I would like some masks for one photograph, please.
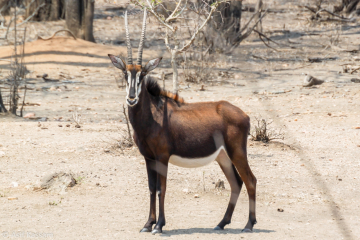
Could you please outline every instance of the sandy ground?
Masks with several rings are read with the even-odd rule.
[[[25,113],[34,113],[48,121],[27,120],[17,117],[0,115],[0,239],[18,238],[32,236],[60,239],[146,239],[151,238],[196,239],[357,239],[360,234],[360,176],[360,83],[352,83],[349,79],[360,78],[359,72],[344,73],[341,64],[359,66],[360,62],[356,61],[359,51],[348,52],[340,49],[359,50],[360,39],[358,23],[338,25],[334,23],[310,24],[306,19],[310,14],[289,4],[281,6],[285,13],[270,13],[263,29],[273,39],[296,48],[282,46],[276,51],[267,48],[253,35],[231,57],[224,57],[225,62],[219,61],[212,71],[214,75],[231,68],[232,77],[204,84],[206,91],[199,91],[201,85],[182,83],[180,95],[188,102],[226,100],[244,110],[251,118],[254,126],[256,116],[273,120],[273,128],[284,132],[284,139],[274,141],[268,144],[249,141],[248,146],[249,163],[257,179],[257,223],[252,234],[240,233],[247,221],[248,201],[245,186],[242,191],[230,225],[224,231],[216,232],[212,230],[223,217],[230,195],[229,185],[225,180],[225,190],[215,190],[213,182],[225,178],[216,162],[198,169],[185,169],[171,165],[168,174],[168,185],[165,205],[167,222],[163,234],[155,236],[138,233],[147,220],[149,205],[146,170],[143,159],[135,148],[122,151],[115,146],[121,139],[125,121],[122,111],[125,94],[124,89],[118,88],[114,79],[120,77],[106,55],[126,52],[122,36],[123,18],[114,16],[112,20],[99,19],[95,20],[95,29],[104,29],[95,33],[98,44],[58,37],[48,41],[35,41],[27,43],[25,60],[29,70],[30,88],[26,102],[39,104],[25,107]],[[38,183],[45,175],[58,171],[74,172],[80,182],[62,195],[30,190],[28,186]],[[148,36],[149,45],[144,49],[144,58],[148,60],[164,54],[164,61],[155,74],[163,70],[170,71],[169,58],[156,35],[156,27],[149,27]],[[308,73],[326,81],[321,85],[311,88],[302,88],[303,73]],[[81,115],[81,128],[75,128],[71,117],[75,110]],[[12,51],[10,46],[0,47],[0,58],[10,58]],[[337,31],[340,35],[340,42],[334,47],[325,47]],[[60,21],[55,23],[32,23],[36,26],[45,25],[55,30],[64,24]],[[9,64],[0,60],[0,77],[6,77]],[[35,76],[44,73],[60,82],[48,83]],[[320,62],[309,63],[308,58],[321,58]],[[166,80],[166,87],[171,89],[171,78]],[[140,15],[135,15],[133,21],[140,21]],[[118,39],[120,44],[111,44]]]

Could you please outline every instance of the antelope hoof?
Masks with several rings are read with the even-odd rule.
[[[220,230],[224,230],[224,228],[219,227],[221,226],[217,226],[212,230],[216,230],[216,231]]]
[[[242,230],[242,232],[247,233],[252,233],[253,231],[251,229],[245,228]]]
[[[154,235],[157,234],[162,233],[162,230],[160,229],[154,229],[154,231],[153,229],[151,233]]]
[[[147,228],[143,227],[145,228],[141,229],[140,233],[147,232],[151,232],[151,228]]]

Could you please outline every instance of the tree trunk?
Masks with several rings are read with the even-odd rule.
[[[0,112],[7,112],[7,110],[4,105],[2,97],[1,88],[0,91]]]
[[[227,49],[232,46],[235,39],[239,36],[240,32],[241,23],[242,7],[242,1],[237,0],[233,0],[225,3],[220,4],[219,11],[215,12],[205,31],[205,35],[206,41],[208,45],[212,45],[210,52],[223,52]],[[209,0],[208,3],[210,6],[216,0]],[[203,0],[198,0],[199,5]]]
[[[93,0],[83,0],[84,11],[82,24],[82,28],[84,35],[84,39],[88,41],[95,42],[95,40],[93,34],[93,27],[94,9],[95,1]]]
[[[49,18],[50,21],[56,21],[56,20],[60,19],[61,13],[60,0],[52,0],[51,3],[51,10]]]
[[[41,7],[37,13],[32,19],[32,21],[55,21],[60,19],[65,4],[65,0],[35,0],[31,5],[32,0],[24,0],[25,6],[26,7],[27,7],[25,16],[26,18],[32,15],[37,8],[45,2],[45,6]]]
[[[66,9],[66,24],[69,30],[78,38],[93,42],[95,41],[93,34],[93,27],[94,5],[94,0],[67,0]]]
[[[173,92],[176,93],[178,92],[178,72],[176,62],[176,57],[178,53],[177,46],[175,49],[171,50],[170,55],[171,53],[171,63],[173,70]]]
[[[66,15],[65,13],[66,19],[66,24],[68,29],[77,37],[82,38],[80,35],[81,11],[79,0],[67,0],[66,5]]]

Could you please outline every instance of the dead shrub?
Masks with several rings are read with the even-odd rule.
[[[187,82],[199,84],[201,83],[205,83],[209,81],[213,78],[213,71],[214,63],[212,63],[207,60],[197,60],[199,61],[194,60],[186,59],[183,64],[183,66],[184,80]]]
[[[119,131],[120,137],[116,139],[116,144],[114,147],[117,149],[121,150],[122,153],[125,149],[130,148],[134,146],[134,142],[131,133],[129,121],[126,111],[127,108],[123,104],[123,112],[126,123],[126,128],[122,127],[117,128],[119,129]]]
[[[256,141],[261,141],[265,143],[272,141],[270,140],[279,139],[284,139],[284,135],[281,130],[281,128],[279,131],[275,131],[273,128],[269,127],[273,122],[263,118],[259,119],[255,117],[256,122],[253,129],[250,134],[251,136],[251,140]]]
[[[126,129],[124,128],[118,128],[119,130],[120,137],[116,139],[116,144],[117,145],[113,146],[122,151],[125,149],[130,148],[134,146],[133,139],[129,137],[129,136]]]

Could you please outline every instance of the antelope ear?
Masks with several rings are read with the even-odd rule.
[[[108,55],[112,62],[114,66],[122,70],[122,71],[126,71],[126,66],[125,62],[121,57],[117,57],[111,54],[108,54]]]
[[[143,69],[143,73],[147,74],[148,73],[156,68],[159,64],[162,59],[162,57],[154,59],[153,59],[147,62],[144,68]]]

